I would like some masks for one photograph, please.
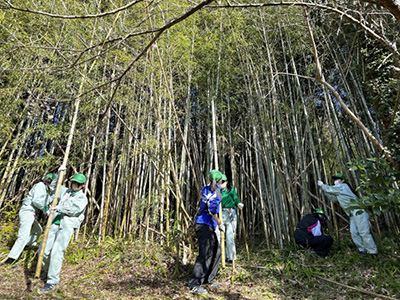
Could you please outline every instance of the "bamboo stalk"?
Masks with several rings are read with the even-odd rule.
[[[348,289],[351,289],[362,293],[365,294],[371,295],[378,298],[379,299],[383,299],[396,300],[396,299],[391,297],[375,293],[362,289],[354,287],[331,280],[327,278],[325,278],[314,274],[311,276],[313,276],[321,280],[327,281],[327,282],[344,287]]]

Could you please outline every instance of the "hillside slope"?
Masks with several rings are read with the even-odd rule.
[[[34,278],[36,263],[36,249],[27,249],[23,254],[16,269],[0,265],[0,299],[167,299],[332,299],[400,299],[399,251],[393,251],[397,245],[389,239],[382,239],[381,244],[381,255],[375,259],[357,256],[348,238],[336,243],[331,255],[324,259],[319,258],[305,250],[294,249],[276,250],[263,250],[261,241],[259,249],[252,248],[248,262],[246,252],[240,247],[237,263],[220,269],[217,281],[223,285],[220,289],[209,289],[209,294],[205,296],[191,293],[186,285],[193,267],[194,258],[185,266],[180,264],[174,278],[175,263],[173,251],[156,243],[146,245],[140,242],[133,242],[125,240],[117,241],[109,239],[101,246],[71,243],[67,250],[61,276],[61,283],[56,291],[44,295],[38,293],[38,289],[44,285],[44,273],[41,279]],[[1,249],[3,258],[8,252],[4,244]]]

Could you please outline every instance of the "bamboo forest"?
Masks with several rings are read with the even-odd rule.
[[[0,4],[0,249],[1,299],[400,299],[400,5],[398,0],[281,1],[257,0],[152,0],[82,1],[2,0]],[[322,237],[330,236],[329,254],[320,255],[308,239],[305,246],[295,237],[302,220],[308,215],[324,228]],[[213,193],[218,209],[211,213],[211,200],[207,199],[209,226],[199,221],[205,189],[213,192],[213,182],[228,182],[228,191],[235,191],[240,205],[224,207],[224,188]],[[39,209],[32,204],[32,218],[27,232],[23,232],[25,206],[39,196],[31,191],[44,182],[54,189],[48,204]],[[65,190],[88,201],[80,211],[79,222],[65,235],[67,220],[79,217],[62,208],[68,201]],[[192,284],[205,253],[216,261],[218,256],[213,249],[221,251],[214,284],[210,273],[196,285]],[[28,240],[33,221],[41,227],[38,243],[23,244],[16,258],[11,255],[13,245],[26,233]],[[344,204],[340,195],[331,191],[344,185],[353,198]],[[226,225],[223,213],[232,210],[238,215],[234,225]],[[212,227],[206,244],[202,242],[199,228]],[[51,274],[59,253],[59,268],[55,282]],[[65,240],[64,248],[55,253],[62,235]],[[368,234],[372,251],[366,245],[364,234]],[[362,214],[366,229],[357,223]]]

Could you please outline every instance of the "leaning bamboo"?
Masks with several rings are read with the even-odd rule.
[[[71,147],[75,129],[79,112],[79,106],[80,104],[82,91],[87,78],[93,69],[97,61],[97,57],[93,62],[90,68],[87,73],[83,78],[79,88],[78,95],[75,100],[75,109],[68,138],[67,144],[65,152],[62,166],[66,166],[68,162],[68,159]],[[45,249],[50,228],[53,220],[54,210],[51,210],[45,229],[40,251],[39,253],[37,266],[36,268],[35,277],[39,278]],[[58,203],[58,198],[61,187],[65,174],[65,170],[61,170],[56,189],[53,202],[51,207],[55,207]],[[103,47],[105,42],[107,41],[113,27],[112,26],[105,39],[99,52]],[[120,14],[118,13],[114,21],[114,25]]]
[[[43,260],[44,252],[46,245],[49,233],[50,228],[52,224],[54,214],[54,210],[51,209],[50,212],[44,233],[43,239],[40,250],[35,274],[35,278],[40,278],[40,274]],[[62,166],[66,166],[68,162],[68,159],[71,147],[78,115],[79,111],[80,97],[77,97],[75,101],[75,109],[71,126],[70,130],[67,144],[63,161]],[[55,207],[58,203],[60,190],[63,180],[64,180],[65,170],[61,170],[58,180],[53,202],[51,207]],[[82,83],[81,87],[84,85]]]
[[[313,49],[316,67],[316,80],[326,87],[333,94],[340,104],[343,109],[358,126],[360,130],[362,130],[370,140],[377,149],[384,154],[385,158],[393,165],[395,165],[395,162],[391,154],[378,140],[362,122],[348,107],[344,102],[339,94],[335,88],[326,81],[323,75],[321,65],[319,61],[319,57],[317,51],[317,47],[315,43],[311,27],[309,23],[308,16],[305,11],[306,22],[308,29],[309,34]]]

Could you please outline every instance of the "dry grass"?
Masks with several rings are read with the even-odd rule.
[[[245,252],[240,253],[234,270],[231,265],[219,270],[218,281],[223,287],[219,289],[209,289],[210,293],[206,296],[191,293],[186,285],[193,267],[192,263],[185,266],[179,264],[176,278],[173,278],[175,267],[174,252],[156,243],[145,245],[141,242],[115,241],[108,239],[101,247],[93,245],[86,248],[80,243],[72,243],[67,250],[61,276],[61,283],[56,291],[44,295],[38,293],[38,289],[44,285],[44,275],[42,279],[34,278],[36,254],[34,250],[25,251],[19,262],[19,267],[15,270],[5,266],[0,266],[0,299],[151,299],[248,299],[378,299],[364,292],[367,291],[391,297],[395,299],[400,297],[399,287],[400,277],[399,252],[392,251],[394,246],[387,240],[387,248],[382,249],[382,253],[378,259],[362,258],[357,255],[348,240],[337,243],[330,256],[325,259],[320,259],[303,250],[290,249],[270,251],[252,248],[250,261],[245,260]],[[4,244],[0,250],[5,256],[9,248]],[[343,285],[356,288],[351,290]],[[322,279],[333,280],[333,283]],[[383,240],[380,245],[385,245]]]

